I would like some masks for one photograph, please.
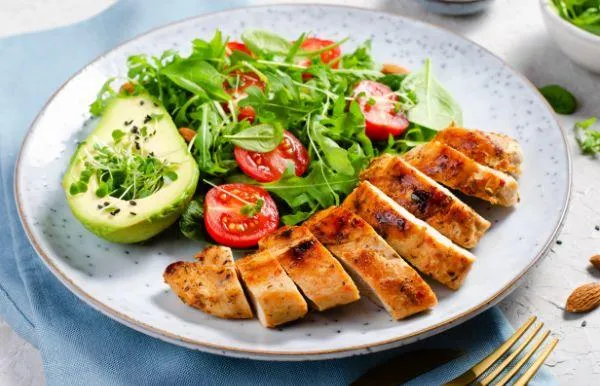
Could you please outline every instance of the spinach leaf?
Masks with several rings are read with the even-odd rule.
[[[315,151],[319,151],[322,155],[327,165],[334,171],[349,176],[353,176],[355,172],[354,168],[349,158],[347,150],[343,149],[339,144],[332,139],[324,135],[324,127],[317,122],[313,122],[313,124],[307,129],[313,138],[316,145]]]
[[[288,54],[292,45],[287,39],[268,31],[260,30],[247,30],[242,34],[241,39],[251,51],[258,55],[277,55],[284,56]]]
[[[409,74],[389,74],[377,79],[378,82],[386,85],[392,89],[394,91],[400,90],[401,86],[401,85],[404,80],[408,75]]]
[[[539,89],[540,92],[553,108],[556,113],[569,115],[574,113],[577,108],[577,102],[575,98],[569,91],[562,87],[558,85],[548,85],[540,88]]]
[[[189,91],[205,99],[209,99],[210,96],[222,101],[226,101],[232,98],[224,90],[222,85],[225,78],[215,68],[205,61],[201,59],[189,58],[191,59],[183,59],[174,61],[162,69],[163,74],[180,87]]]
[[[462,125],[462,112],[459,105],[450,94],[432,75],[430,59],[427,59],[423,68],[420,71],[408,74],[402,83],[401,90],[407,94],[412,93],[416,96],[417,104],[408,111],[408,119],[413,123],[430,128],[434,130],[441,130],[453,124],[458,125]]]
[[[576,139],[583,154],[595,155],[600,154],[600,131],[592,129],[592,127],[597,121],[597,117],[592,117],[582,121],[575,123],[575,131]]]
[[[252,126],[233,135],[225,135],[222,137],[229,140],[238,147],[251,151],[265,153],[273,150],[280,144],[283,139],[283,129],[280,125],[260,124],[258,125]]]
[[[190,202],[180,218],[179,225],[181,232],[188,238],[194,240],[205,240],[203,229],[204,222],[203,221],[203,197],[200,196],[196,199],[194,199]]]

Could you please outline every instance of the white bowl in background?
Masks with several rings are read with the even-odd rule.
[[[544,21],[548,30],[563,52],[571,59],[578,64],[593,72],[600,73],[600,37],[576,26],[560,16],[552,3],[552,0],[541,0],[541,5]]]

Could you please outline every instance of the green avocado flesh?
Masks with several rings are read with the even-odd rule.
[[[156,235],[174,223],[183,211],[195,192],[199,176],[198,168],[185,143],[166,110],[149,96],[117,97],[106,109],[96,128],[74,154],[62,182],[70,208],[75,216],[89,231],[106,240],[119,243],[133,243],[146,240]],[[116,148],[124,145],[131,151],[144,156],[152,155],[156,158],[170,165],[176,174],[176,179],[165,182],[158,190],[146,197],[127,200],[109,195],[98,197],[96,193],[100,183],[95,175],[90,178],[85,192],[73,194],[70,190],[71,186],[79,181],[86,162],[98,152],[94,144]],[[141,147],[132,145],[136,142],[136,133],[144,127],[144,132],[154,133],[144,137]],[[115,130],[125,133],[121,138],[113,139]]]

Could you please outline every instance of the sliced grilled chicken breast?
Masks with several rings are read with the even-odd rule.
[[[422,273],[429,275],[441,283],[452,289],[459,289],[476,258],[471,253],[457,246],[425,222],[418,219],[404,208],[387,196],[380,190],[367,181],[363,181],[344,201],[343,207],[357,214],[373,227],[399,255],[403,257]]]
[[[426,222],[457,244],[466,248],[474,247],[488,228],[490,227],[490,223],[461,201],[448,190],[409,164],[400,157],[385,154],[373,160],[367,169],[361,173],[360,179],[368,181],[377,187],[387,195],[418,218]]]
[[[307,314],[308,308],[307,304],[296,286],[286,273],[279,261],[266,250],[243,258],[236,261],[236,265],[260,321],[266,327],[274,327],[300,318]]]
[[[521,165],[523,157],[521,145],[513,138],[504,134],[487,132],[456,127],[450,127],[439,132],[434,139],[447,145],[459,151],[477,162],[497,170],[518,176],[521,172]]]
[[[354,282],[340,264],[306,227],[302,226],[290,227],[284,226],[274,233],[262,239],[259,243],[261,250],[267,250],[278,259],[283,268],[315,309],[322,311],[337,306],[353,302],[360,298],[359,292]]]
[[[194,257],[199,264],[205,266],[209,266],[222,267],[220,266],[230,267],[234,266],[234,261],[232,253],[231,248],[223,246],[217,245],[213,245],[197,253]]]
[[[480,164],[458,151],[440,142],[434,141],[413,148],[403,156],[406,161],[434,180],[468,195],[480,198],[494,204],[505,206],[513,206],[519,201],[518,184],[514,178],[506,174]]]
[[[319,240],[338,258],[355,279],[365,294],[377,304],[383,307],[397,320],[428,309],[437,304],[436,296],[428,285],[413,268],[408,265],[362,218],[342,207],[332,207],[316,214],[305,223]]]
[[[206,253],[211,256],[211,262],[185,262],[181,261],[170,264],[166,269],[163,275],[165,281],[185,304],[199,309],[207,313],[221,318],[238,319],[252,318],[253,314],[237,275],[230,249],[225,247],[211,247]]]

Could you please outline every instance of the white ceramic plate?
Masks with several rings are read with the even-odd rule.
[[[24,143],[17,167],[15,186],[19,210],[26,231],[38,253],[50,269],[69,289],[94,308],[135,329],[176,344],[225,355],[280,360],[321,359],[359,354],[398,346],[430,336],[471,318],[499,301],[513,289],[519,280],[546,252],[560,228],[568,204],[570,187],[570,160],[564,136],[550,109],[530,83],[501,60],[479,46],[443,29],[399,16],[351,8],[324,6],[289,5],[240,9],[200,16],[152,31],[118,47],[93,62],[67,82],[48,103],[33,125]],[[162,272],[170,262],[190,258],[203,245],[167,234],[148,244],[129,246],[108,243],[87,232],[70,213],[59,183],[76,143],[86,137],[91,129],[88,107],[102,83],[109,77],[126,74],[126,56],[139,52],[158,54],[169,48],[187,49],[191,40],[197,37],[209,38],[217,27],[235,38],[247,27],[269,29],[292,39],[305,30],[319,36],[336,39],[351,35],[350,47],[368,38],[373,39],[373,54],[378,61],[397,63],[417,70],[428,57],[432,59],[437,76],[463,106],[465,123],[469,127],[501,132],[517,137],[524,149],[525,163],[521,183],[521,202],[513,209],[492,208],[476,201],[475,207],[494,224],[474,252],[478,259],[463,288],[454,293],[434,285],[440,304],[430,312],[397,322],[366,300],[324,313],[313,312],[303,321],[281,329],[267,330],[256,321],[229,321],[214,318],[182,304],[162,281]]]

